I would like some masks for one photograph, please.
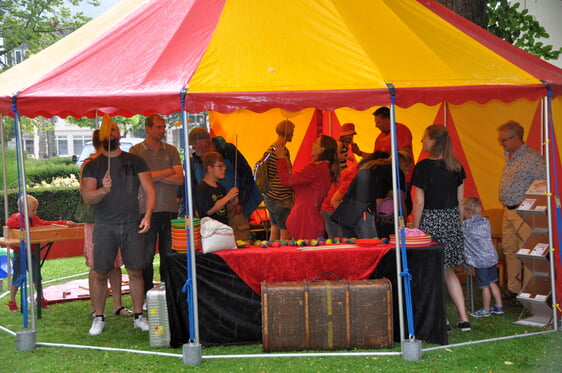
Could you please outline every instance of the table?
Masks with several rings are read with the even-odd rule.
[[[341,278],[352,279],[388,277],[393,285],[393,292],[395,341],[400,341],[394,250],[391,246],[386,245],[377,249],[372,247],[318,250],[301,250],[291,247],[261,249],[255,248],[208,254],[196,253],[196,261],[200,342],[205,345],[254,344],[261,343],[261,297],[255,288],[261,275],[278,281],[303,280],[298,274],[304,262],[310,268],[316,268],[316,273],[331,271]],[[444,280],[442,262],[442,248],[438,244],[426,247],[407,248],[407,252],[411,274],[416,338],[434,344],[447,344]],[[166,293],[171,332],[171,347],[176,348],[189,341],[186,295],[182,291],[187,275],[187,258],[185,254],[172,253],[168,257],[168,271],[166,280]],[[249,285],[238,275],[246,268],[246,273],[252,273],[248,268],[255,270],[254,277],[247,278]],[[359,262],[357,258],[370,258]]]
[[[40,269],[47,257],[52,246],[55,242],[66,241],[70,241],[79,239],[84,240],[84,224],[77,224],[72,227],[57,225],[51,225],[31,227],[29,233],[30,245],[36,245],[37,248],[31,253],[37,257],[37,262],[41,264],[38,270],[40,277]],[[25,229],[10,229],[4,226],[3,233],[4,237],[0,237],[0,245],[4,245],[7,247],[20,247],[21,238],[26,239]],[[34,279],[37,284],[37,318],[41,318],[42,285],[41,281]],[[42,261],[40,261],[40,254],[42,250],[46,250],[45,254]]]

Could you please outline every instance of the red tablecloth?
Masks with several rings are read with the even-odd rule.
[[[304,280],[309,281],[327,272],[331,272],[339,279],[355,280],[368,278],[383,257],[393,246],[384,244],[367,247],[360,247],[356,245],[341,244],[318,247],[308,247],[302,248],[285,246],[277,248],[270,247],[266,248],[251,247],[228,251],[222,251],[213,253],[222,258],[235,273],[251,288],[257,293],[261,293],[261,281],[274,282]],[[325,279],[334,279],[330,275]]]

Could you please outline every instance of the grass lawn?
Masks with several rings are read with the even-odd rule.
[[[43,317],[36,322],[36,333],[37,347],[31,351],[17,351],[14,333],[22,330],[22,314],[9,312],[6,304],[8,299],[5,295],[0,300],[0,372],[157,372],[182,371],[213,372],[364,372],[382,371],[399,372],[560,372],[562,368],[562,335],[560,331],[543,333],[552,329],[514,325],[521,311],[520,307],[506,308],[505,316],[493,316],[481,319],[471,319],[472,332],[452,331],[449,335],[449,346],[423,345],[422,360],[415,362],[405,362],[401,356],[322,356],[276,357],[258,356],[250,358],[230,357],[224,355],[261,354],[261,345],[208,347],[203,349],[203,363],[193,368],[182,363],[182,349],[150,348],[148,334],[132,328],[132,318],[119,317],[111,315],[111,299],[106,304],[106,328],[102,335],[94,337],[87,335],[91,322],[89,300],[84,300],[53,304],[43,311]],[[50,280],[83,273],[80,277],[70,279],[87,278],[84,261],[82,257],[48,260],[42,270],[45,286],[53,284]],[[475,343],[486,339],[530,334],[534,335],[481,343]],[[450,321],[456,320],[455,311],[448,305]],[[392,350],[377,350],[373,352],[400,351],[400,346],[396,344]],[[123,296],[124,304],[131,308],[129,296]],[[475,294],[477,309],[480,303],[479,294]],[[59,346],[60,344],[76,345],[72,348]],[[4,292],[8,286],[4,279]],[[95,346],[104,349],[94,349],[88,346]]]

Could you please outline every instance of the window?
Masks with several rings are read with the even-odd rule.
[[[24,148],[25,146],[25,152],[29,155],[34,155],[35,153],[34,143],[34,139],[24,139],[25,143]]]
[[[65,136],[58,136],[56,137],[57,151],[57,155],[61,156],[65,155],[69,155],[68,142],[68,138]]]
[[[20,50],[15,50],[15,63],[17,64],[22,62],[22,51]]]
[[[73,139],[73,154],[77,155],[80,154],[86,142],[90,140],[90,138],[86,136],[74,136]]]

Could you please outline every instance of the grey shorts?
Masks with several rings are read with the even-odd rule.
[[[121,248],[123,263],[127,269],[143,269],[144,266],[146,245],[144,235],[138,234],[138,223],[114,224],[95,223],[93,235],[94,251],[94,270],[99,273],[109,273],[114,267],[114,262],[118,249]]]
[[[277,225],[281,229],[286,229],[286,219],[290,213],[293,202],[292,198],[284,200],[279,200],[270,198],[264,196],[264,202],[270,216],[270,221],[272,225]]]

